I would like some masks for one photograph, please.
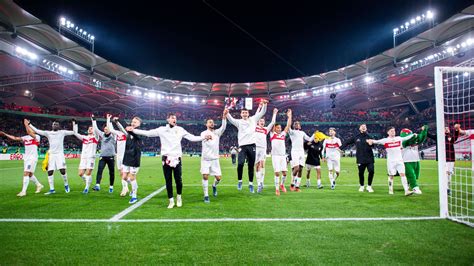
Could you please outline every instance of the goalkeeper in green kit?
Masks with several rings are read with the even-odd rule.
[[[405,166],[406,175],[410,188],[416,194],[422,194],[417,182],[419,178],[420,174],[420,157],[418,147],[426,140],[427,136],[428,126],[426,125],[421,128],[421,132],[411,139],[407,140],[402,143],[403,148],[402,153],[403,159]],[[414,134],[411,130],[406,128],[401,130],[400,136],[403,137],[408,136]]]

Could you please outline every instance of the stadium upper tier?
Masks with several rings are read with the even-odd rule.
[[[328,106],[332,104],[328,100],[330,94],[337,93],[337,105],[346,108],[365,109],[392,106],[429,100],[433,99],[433,67],[437,65],[452,65],[473,57],[474,39],[474,5],[467,8],[443,22],[385,52],[354,64],[321,74],[284,80],[240,83],[221,83],[182,81],[147,75],[109,61],[93,53],[46,24],[11,1],[0,1],[0,96],[16,102],[28,89],[37,105],[52,106],[67,106],[80,110],[134,110],[138,108],[155,108],[159,105],[175,105],[187,108],[200,105],[221,107],[223,98],[229,96],[248,96],[286,102],[297,102],[304,105],[309,103]],[[33,103],[21,103],[29,106]]]

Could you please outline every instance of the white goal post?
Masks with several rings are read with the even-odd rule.
[[[445,218],[469,225],[474,227],[473,189],[474,185],[473,180],[473,165],[472,161],[473,157],[474,137],[474,58],[455,66],[449,67],[435,67],[434,72],[435,88],[437,148],[438,166],[439,188],[440,218]],[[460,124],[462,134],[458,134],[454,128],[456,124]],[[446,127],[450,130],[449,134],[445,133]],[[448,151],[446,145],[446,141],[454,145],[448,145]],[[454,154],[455,162],[451,162]],[[447,156],[451,159],[447,163]],[[452,151],[450,147],[455,147]]]

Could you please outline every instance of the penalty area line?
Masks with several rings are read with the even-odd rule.
[[[140,200],[136,203],[127,208],[121,212],[115,215],[111,218],[108,221],[115,222],[121,219],[128,214],[138,208],[152,198],[161,192],[166,188],[166,186],[162,186],[162,187],[155,191],[150,194],[144,198]]]
[[[116,219],[35,219],[13,218],[1,218],[0,223],[18,222],[33,223],[80,223],[84,222],[91,223],[192,223],[215,222],[340,222],[347,221],[351,222],[374,221],[411,221],[434,220],[440,220],[445,219],[438,216],[421,216],[417,217],[351,217],[329,218],[198,218],[154,219],[122,219],[124,220]]]

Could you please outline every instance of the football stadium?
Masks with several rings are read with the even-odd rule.
[[[254,5],[206,1],[156,8],[156,17],[179,16],[186,21],[165,33],[158,25],[143,25],[153,5],[145,3],[81,2],[0,0],[0,261],[0,265],[49,264],[321,264],[417,264],[472,265],[474,261],[473,155],[474,147],[474,5],[468,1],[421,1],[417,5],[375,2],[343,4],[346,8],[339,17],[354,7],[354,16],[342,19],[355,24],[340,26],[337,10],[326,17],[306,17],[308,2],[269,8],[267,15]],[[373,27],[363,32],[371,41],[358,43],[356,35],[347,35],[355,50],[370,51],[361,58],[350,56],[354,51],[336,51],[320,34],[312,46],[304,46],[290,27],[280,27],[285,20],[309,25],[299,33],[312,35],[311,25],[320,23],[328,39],[360,30],[360,21],[370,21]],[[177,48],[164,52],[179,60],[189,60],[191,67],[171,63],[146,52],[162,34],[161,41]],[[214,38],[203,44],[191,34],[187,43],[180,43],[178,28],[202,28],[201,19],[210,23],[204,30]],[[103,40],[115,30],[117,17],[134,32],[122,35],[117,43]],[[329,63],[312,59],[310,50],[320,47],[322,55],[336,58]],[[288,54],[304,49],[307,63],[304,69]],[[289,53],[269,42],[263,34],[278,34]],[[233,43],[212,30],[222,29],[243,43]],[[372,12],[361,14],[354,5],[374,5]],[[205,57],[223,64],[218,68],[197,59]],[[369,43],[381,39],[389,40],[375,49]],[[256,60],[238,66],[244,54]],[[196,46],[197,54],[192,54],[183,46]],[[117,52],[118,47],[128,47],[127,53]],[[134,41],[136,35],[151,43]],[[143,13],[135,14],[139,4]]]

